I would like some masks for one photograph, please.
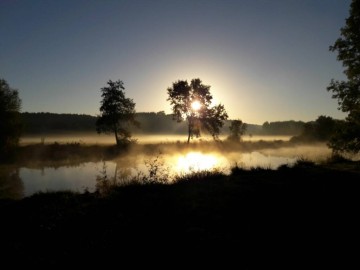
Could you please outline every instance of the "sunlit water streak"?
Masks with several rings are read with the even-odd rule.
[[[154,162],[158,162],[159,168],[158,173],[169,173],[170,179],[177,175],[181,175],[205,170],[209,171],[216,170],[226,173],[230,173],[230,168],[236,165],[246,168],[257,167],[273,168],[274,169],[283,164],[291,164],[297,159],[286,157],[279,157],[261,154],[257,152],[238,154],[240,153],[228,153],[224,156],[218,153],[204,153],[200,151],[190,152],[184,154],[162,155],[155,161],[156,157],[151,157],[140,155],[129,162],[122,160],[104,162],[89,162],[83,163],[79,166],[63,167],[56,168],[46,167],[40,169],[24,168],[20,168],[19,172],[19,176],[23,183],[23,192],[24,196],[29,196],[38,192],[71,190],[72,191],[83,192],[87,190],[91,192],[95,191],[96,177],[100,175],[104,169],[109,177],[117,176],[119,181],[125,181],[125,178],[130,179],[135,176],[140,174],[144,176],[149,175],[149,166],[145,165]]]
[[[211,170],[213,169],[221,163],[220,158],[215,156],[214,154],[204,154],[200,152],[189,152],[188,154],[182,155],[177,158],[177,163],[175,169],[177,172],[184,173],[190,172],[194,171]]]

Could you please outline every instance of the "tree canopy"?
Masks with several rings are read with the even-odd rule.
[[[344,69],[344,73],[347,77],[347,81],[340,81],[332,79],[327,89],[333,93],[332,97],[338,100],[339,109],[348,114],[344,122],[339,127],[334,137],[330,140],[329,145],[334,151],[345,152],[351,152],[356,153],[360,151],[360,0],[353,0],[350,6],[350,14],[346,21],[345,26],[341,28],[341,35],[329,49],[334,52],[337,51],[338,54],[337,59],[342,62]]]
[[[12,89],[9,85],[4,79],[0,79],[0,160],[9,159],[13,152],[13,151],[18,145],[21,132],[21,121],[20,117],[21,101],[18,95],[18,90]]]
[[[181,80],[174,82],[172,86],[167,89],[168,97],[167,101],[170,101],[173,113],[173,118],[179,122],[186,121],[188,122],[188,138],[187,142],[189,143],[191,138],[201,136],[201,130],[204,129],[212,135],[214,139],[217,139],[224,121],[228,118],[228,116],[223,105],[221,104],[215,106],[211,106],[212,100],[213,98],[210,92],[210,86],[202,84],[201,79],[192,79],[190,84],[185,80]]]
[[[230,126],[229,125],[230,134],[227,139],[233,142],[240,142],[242,137],[246,131],[247,127],[246,123],[243,123],[242,120],[238,119],[236,120],[232,120]]]
[[[324,142],[328,141],[333,137],[336,132],[337,127],[341,121],[333,119],[332,117],[321,115],[315,121],[311,121],[304,124],[302,133],[297,136],[292,137],[290,141],[297,142],[313,142],[320,141]]]
[[[138,123],[135,119],[135,104],[132,99],[125,97],[124,89],[124,85],[122,81],[118,80],[114,82],[110,80],[107,82],[108,86],[101,88],[101,97],[102,97],[100,109],[100,115],[96,122],[96,129],[98,133],[114,133],[117,145],[125,145],[129,143],[131,138],[131,133],[129,130],[129,125],[138,125]]]

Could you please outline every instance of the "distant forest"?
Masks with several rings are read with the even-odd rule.
[[[82,114],[73,114],[37,113],[31,113],[26,112],[21,113],[24,125],[23,132],[25,134],[58,133],[83,132],[95,132],[96,117],[94,116]],[[131,127],[130,129],[133,134],[181,134],[187,133],[187,126],[185,122],[179,123],[173,120],[171,114],[166,114],[162,111],[160,112],[144,112],[136,113],[136,119],[140,124],[140,128]],[[298,135],[302,133],[305,123],[301,121],[290,121],[265,122],[263,125],[247,124],[247,130],[245,134],[250,135]],[[231,120],[227,120],[222,130],[222,134],[228,134]]]

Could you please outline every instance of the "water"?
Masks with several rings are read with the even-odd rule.
[[[128,179],[139,174],[144,176],[148,175],[151,168],[151,164],[158,166],[158,175],[168,173],[170,181],[175,176],[203,170],[220,170],[225,173],[229,173],[231,167],[237,164],[243,167],[248,168],[257,166],[275,169],[282,164],[292,164],[296,158],[283,157],[264,155],[258,152],[247,153],[241,154],[237,153],[229,153],[225,156],[218,153],[204,153],[200,151],[189,152],[184,154],[162,155],[155,157],[140,155],[132,158],[130,162],[124,158],[117,160],[102,162],[86,162],[76,166],[32,168],[25,167],[9,169],[7,173],[11,176],[12,180],[0,180],[0,198],[20,198],[33,195],[38,192],[57,191],[63,191],[68,190],[80,192],[87,190],[91,192],[95,191],[96,177],[102,175],[105,168],[107,176],[111,178],[116,174],[120,181]],[[16,185],[14,188],[12,184]]]
[[[115,175],[122,181],[126,181],[132,177],[139,175],[146,176],[155,167],[150,167],[155,164],[158,168],[158,175],[163,174],[169,175],[170,181],[174,176],[204,170],[220,170],[225,173],[229,173],[232,166],[238,165],[245,168],[258,167],[270,168],[275,169],[283,164],[293,164],[297,158],[309,158],[313,160],[325,159],[330,153],[330,150],[324,145],[322,146],[305,146],[297,147],[269,148],[242,153],[229,151],[225,153],[210,150],[204,151],[197,150],[195,151],[180,152],[176,150],[176,147],[170,152],[163,154],[148,156],[142,153],[136,153],[115,160],[104,162],[85,162],[75,166],[49,167],[12,167],[0,166],[0,198],[21,198],[33,195],[38,192],[71,190],[72,191],[83,192],[87,190],[91,192],[95,190],[96,180],[97,176],[101,176],[105,170],[108,177],[114,177]],[[170,142],[178,140],[181,137],[175,136],[165,136],[147,136],[139,138],[139,143]],[[74,137],[62,137],[62,142],[75,142]],[[260,138],[264,140],[286,139],[282,137]],[[91,143],[90,137],[83,137],[82,142]],[[44,143],[51,143],[50,138],[46,138]],[[259,139],[258,137],[247,138],[255,141]],[[57,141],[61,137],[52,137]]]

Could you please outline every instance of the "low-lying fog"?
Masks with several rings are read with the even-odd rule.
[[[250,147],[241,150],[237,148],[213,146],[215,144],[206,144],[207,148],[195,142],[186,147],[186,143],[180,144],[173,142],[186,142],[186,135],[165,135],[153,136],[134,136],[138,141],[138,147],[126,154],[115,159],[106,161],[90,162],[65,166],[50,167],[42,166],[26,166],[9,170],[7,180],[3,168],[3,175],[0,175],[0,197],[12,197],[19,198],[31,195],[40,191],[47,191],[70,190],[81,192],[85,190],[94,191],[97,177],[101,177],[105,173],[110,179],[116,177],[117,182],[125,182],[136,176],[147,176],[156,169],[156,177],[165,177],[171,182],[175,176],[203,170],[218,170],[228,174],[231,167],[237,165],[245,168],[262,167],[275,169],[282,164],[293,164],[297,159],[302,158],[318,161],[324,160],[331,155],[331,150],[324,144],[295,146],[290,144],[277,144],[278,140],[289,140],[287,136],[251,136],[244,136],[243,141],[252,141],[247,143]],[[56,136],[47,135],[43,140],[44,144],[56,142],[65,143],[79,142],[83,144],[114,144],[113,136],[96,135]],[[41,136],[22,137],[21,144],[41,143]],[[149,143],[156,145],[157,149],[150,152],[144,150]],[[206,141],[211,138],[201,138]],[[258,141],[263,139],[263,143]]]
[[[57,134],[35,135],[28,135],[21,138],[20,143],[23,145],[29,144],[40,143],[50,144],[55,142],[62,143],[69,143],[78,142],[86,144],[115,144],[115,139],[114,135],[110,135],[91,133],[79,133],[77,134],[65,134],[61,135]],[[135,134],[132,139],[136,139],[138,143],[143,144],[150,143],[154,143],[183,142],[187,141],[187,135],[185,134],[178,135],[170,134],[148,135],[143,135]],[[263,140],[265,141],[282,140],[286,141],[290,139],[291,136],[262,136],[254,135],[252,136],[246,135],[243,136],[243,141],[256,141]],[[203,136],[199,139],[194,139],[194,141],[205,140],[212,140],[211,136]],[[221,141],[227,137],[224,135],[220,137]]]

